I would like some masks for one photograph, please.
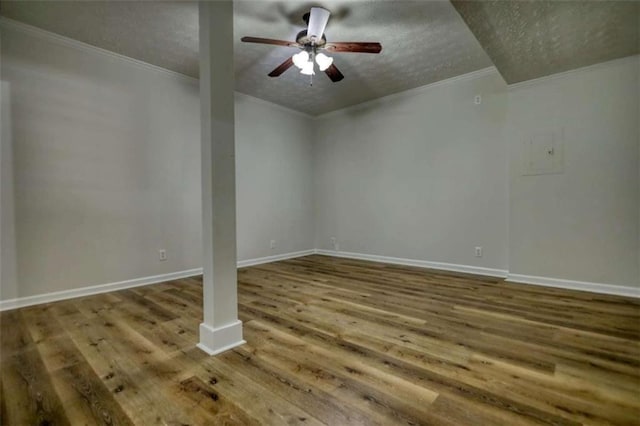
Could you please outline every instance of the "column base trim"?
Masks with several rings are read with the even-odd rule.
[[[238,320],[222,327],[214,328],[205,323],[201,323],[199,329],[200,342],[196,346],[205,352],[209,355],[216,355],[231,349],[235,347],[247,343],[243,340],[242,327],[242,321]]]

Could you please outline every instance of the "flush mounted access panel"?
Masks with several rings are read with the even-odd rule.
[[[563,173],[564,169],[563,159],[564,155],[563,148],[563,131],[543,131],[533,134],[524,140],[523,153],[523,175],[533,175],[556,174]]]

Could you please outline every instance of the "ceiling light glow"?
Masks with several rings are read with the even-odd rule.
[[[333,58],[330,57],[322,53],[318,53],[315,57],[316,62],[318,65],[320,71],[324,71],[331,66],[333,62]]]
[[[314,69],[314,63],[311,61],[307,61],[301,69],[300,73],[306,75],[313,75],[315,74]]]
[[[292,56],[292,59],[295,66],[302,70],[304,67],[309,61],[309,56],[308,52],[304,51],[302,51]]]

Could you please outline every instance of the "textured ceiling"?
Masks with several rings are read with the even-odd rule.
[[[198,7],[196,2],[83,1],[0,1],[0,15],[19,21],[114,52],[187,75],[197,76],[198,64]]]
[[[235,0],[235,48],[236,90],[269,101],[313,115],[319,114],[487,67],[494,64],[509,84],[638,53],[640,49],[640,1],[471,1],[453,0],[453,5],[448,1],[361,0],[355,1],[257,1]],[[198,3],[189,1],[22,1],[0,1],[0,13],[4,16],[196,78],[198,73]],[[315,75],[313,88],[309,86],[309,79],[292,68],[276,79],[266,75],[297,50],[283,47],[241,43],[239,38],[246,35],[291,40],[305,27],[301,16],[313,5],[324,6],[333,12],[325,33],[329,41],[378,41],[384,46],[380,55],[334,53],[335,63],[345,76],[343,81],[334,84],[323,74]]]
[[[510,84],[635,54],[640,52],[640,2],[634,1],[470,1],[452,0],[453,4],[475,35],[506,81]]]
[[[491,66],[491,62],[449,1],[325,1],[311,2],[281,1],[241,1],[235,0],[235,41],[236,90],[269,101],[313,115],[319,114]],[[1,1],[0,10],[1,15],[20,21],[115,52],[194,77],[198,74],[198,31],[197,2],[112,1],[84,2],[44,1]],[[292,68],[278,78],[269,78],[267,74],[297,50],[281,47],[241,43],[239,39],[244,35],[293,40],[298,31],[306,27],[301,17],[312,5],[327,7],[332,13],[326,32],[328,41],[378,41],[384,46],[380,55],[343,53],[331,54],[346,79],[334,84],[323,74],[315,75],[313,87],[309,87],[309,79]]]
[[[323,74],[316,75],[313,87],[309,87],[309,80],[292,68],[278,78],[265,80],[265,75],[293,53],[288,48],[246,44],[236,44],[237,89],[243,92],[313,114],[322,113],[487,67],[492,65],[477,41],[448,1],[374,1],[364,2],[322,1],[318,3],[334,12],[325,32],[328,41],[379,41],[384,48],[379,55],[346,53],[333,53],[334,63],[345,76],[345,80],[334,84]],[[236,40],[245,35],[292,39],[299,30],[303,29],[302,15],[313,3],[284,2],[275,7],[272,2],[236,2]]]

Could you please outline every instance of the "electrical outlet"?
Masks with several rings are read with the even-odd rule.
[[[482,101],[482,99],[481,95],[476,95],[474,98],[474,102],[476,105],[480,105]]]
[[[476,248],[475,246],[475,257],[482,257],[482,248],[481,246],[477,246]]]
[[[335,250],[337,251],[339,247],[337,241],[338,240],[334,237],[331,237],[330,239],[333,250]]]
[[[160,249],[162,250],[158,250],[159,259],[160,261],[164,261],[167,260],[167,254],[165,249]]]
[[[275,249],[276,247],[276,240],[270,240],[270,247],[271,249]]]

